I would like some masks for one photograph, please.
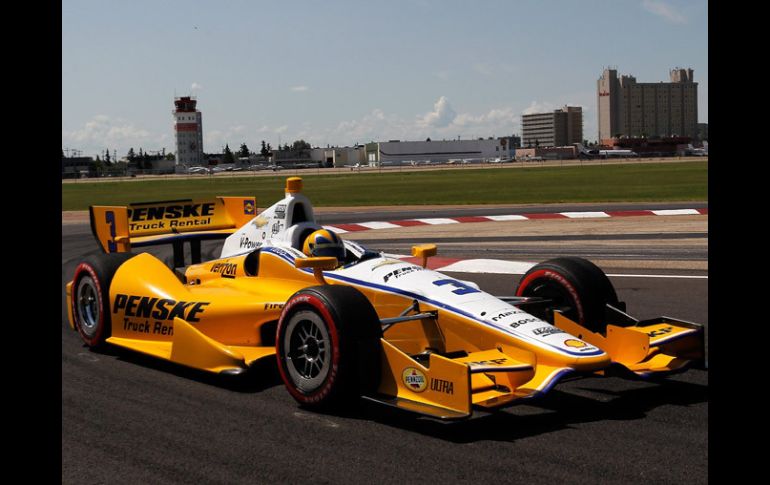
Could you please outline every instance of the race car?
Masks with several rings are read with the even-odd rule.
[[[608,277],[594,263],[575,257],[556,258],[533,266],[522,278],[513,296],[492,296],[475,285],[426,268],[428,259],[437,253],[436,245],[413,246],[411,259],[393,257],[338,236],[316,222],[312,204],[302,192],[302,178],[287,178],[284,198],[258,214],[255,197],[218,197],[212,200],[186,200],[90,207],[91,227],[103,253],[84,258],[66,287],[69,324],[89,347],[113,345],[212,373],[239,375],[263,359],[275,359],[283,383],[296,401],[308,408],[333,410],[369,400],[439,419],[464,419],[479,409],[492,410],[538,398],[566,376],[611,375],[638,378],[661,376],[691,368],[706,368],[703,326],[667,317],[639,321],[626,314]],[[131,251],[159,243],[173,246],[173,261],[168,265],[150,253]],[[202,262],[201,241],[224,238],[219,258]]]

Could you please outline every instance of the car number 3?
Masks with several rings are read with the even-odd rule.
[[[451,292],[458,295],[463,295],[472,293],[481,292],[480,291],[460,281],[452,279],[443,279],[434,281],[433,282],[434,285],[439,286],[450,285],[458,288]]]

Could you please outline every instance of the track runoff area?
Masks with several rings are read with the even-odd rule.
[[[246,383],[231,384],[125,352],[95,353],[84,348],[77,334],[69,330],[62,290],[62,483],[71,483],[175,483],[289,483],[412,482],[426,478],[447,483],[518,481],[537,483],[706,483],[708,478],[708,372],[689,371],[656,383],[597,377],[561,382],[542,400],[509,408],[491,415],[449,424],[399,414],[379,406],[366,408],[356,415],[317,414],[300,409],[268,368]],[[455,276],[478,283],[483,290],[498,295],[510,295],[529,265],[557,256],[576,255],[595,261],[609,276],[631,314],[641,319],[666,315],[705,324],[708,338],[707,212],[704,205],[657,204],[652,210],[695,210],[699,212],[613,217],[563,217],[418,224],[349,231],[341,236],[407,259],[412,244],[436,242],[439,252],[428,264]],[[486,216],[489,209],[470,210],[348,211],[342,214],[320,208],[315,216],[325,225]],[[72,277],[74,266],[84,255],[98,251],[86,221],[63,223],[62,286]],[[544,213],[650,210],[644,203],[621,207],[559,207],[527,208]],[[212,242],[204,245],[204,257],[217,257],[220,244]],[[160,256],[171,256],[166,248],[150,248]],[[496,215],[512,215],[507,209]]]

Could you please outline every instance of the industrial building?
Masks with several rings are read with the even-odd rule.
[[[176,165],[183,167],[200,166],[205,163],[203,151],[202,113],[196,109],[197,100],[191,97],[177,97],[174,102],[175,106],[173,113],[175,123],[174,127],[176,142]]]
[[[538,113],[522,115],[522,148],[565,146],[583,142],[583,128],[582,107],[565,106],[561,109],[546,113]]]
[[[433,162],[434,163],[447,163],[453,161],[476,161],[500,159],[513,159],[515,154],[512,137],[492,137],[485,139],[468,140],[416,141],[407,141],[393,140],[386,142],[373,142],[365,145],[365,163],[372,165],[378,165]]]
[[[660,137],[681,136],[696,138],[698,134],[697,84],[694,80],[692,69],[675,68],[670,71],[670,82],[646,83],[637,83],[635,76],[625,75],[618,76],[616,69],[606,68],[597,83],[598,123],[598,136],[600,141],[622,136],[635,137]]]

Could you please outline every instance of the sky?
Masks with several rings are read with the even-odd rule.
[[[195,96],[202,114],[205,153],[220,153],[227,143],[234,151],[243,143],[257,152],[263,140],[275,146],[303,138],[314,146],[347,146],[374,141],[472,138],[521,134],[521,114],[554,110],[566,105],[583,107],[585,140],[597,140],[596,82],[608,65],[643,82],[669,81],[669,70],[676,67],[692,68],[698,87],[698,122],[708,123],[708,0],[395,0],[381,1],[315,0],[184,0],[62,0],[62,149],[78,150],[85,156],[97,156],[107,149],[123,157],[129,149],[174,152],[173,101],[176,96]]]

